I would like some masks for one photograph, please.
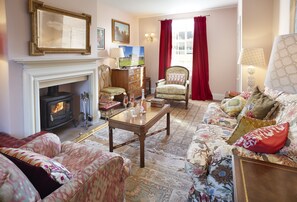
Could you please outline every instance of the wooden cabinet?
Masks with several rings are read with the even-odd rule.
[[[123,69],[112,69],[112,74],[111,78],[112,82],[112,86],[124,88],[129,96],[132,92],[136,98],[141,96],[141,92],[144,87],[145,90],[145,67],[129,67],[131,68]]]
[[[235,154],[233,154],[233,170],[234,192],[234,201],[245,202],[251,201],[252,202],[262,202],[267,201],[271,202],[288,201],[296,201],[297,197],[297,192],[296,188],[297,180],[297,168],[290,167],[282,165],[272,163],[238,156]]]

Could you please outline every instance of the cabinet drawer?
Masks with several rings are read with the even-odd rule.
[[[135,75],[136,74],[140,74],[140,70],[141,72],[140,68],[136,68],[134,69],[129,69],[129,76]]]
[[[135,81],[137,82],[131,82],[129,85],[129,91],[135,90],[140,88],[140,81]]]
[[[131,75],[129,77],[129,81],[130,83],[133,82],[141,80],[140,79],[140,75],[138,72],[137,74]]]

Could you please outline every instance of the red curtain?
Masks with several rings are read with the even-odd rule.
[[[165,77],[165,69],[171,65],[172,49],[172,20],[164,20],[162,21],[161,22],[161,28],[160,39],[159,58],[159,79],[164,79]]]
[[[207,39],[206,22],[206,18],[205,16],[201,17],[200,16],[198,17],[194,17],[194,27],[193,50],[193,58],[192,81],[192,99],[195,100],[212,100],[213,98],[209,85],[209,75],[208,52]]]

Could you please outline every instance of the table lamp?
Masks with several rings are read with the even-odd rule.
[[[248,87],[247,91],[251,92],[254,88],[255,84],[255,79],[254,75],[255,71],[255,66],[265,66],[265,61],[264,52],[263,48],[243,48],[241,52],[238,60],[238,64],[244,65],[248,65]]]
[[[115,58],[116,60],[115,67],[119,69],[120,68],[119,65],[119,59],[120,57],[124,57],[124,53],[123,48],[112,48],[110,51],[110,57]]]

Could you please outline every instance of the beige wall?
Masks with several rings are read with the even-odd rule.
[[[274,12],[273,1],[269,0],[243,0],[242,3],[242,48],[264,48],[264,51],[266,63],[266,67],[256,67],[255,71],[256,85],[263,89],[264,87],[264,82],[266,74],[267,67],[274,37],[273,29],[274,25],[273,18],[274,20]],[[247,90],[247,66],[242,66],[242,90]]]
[[[68,58],[81,57],[81,54],[47,54],[44,56],[29,56],[28,51],[28,43],[30,40],[30,17],[28,11],[28,0],[1,0],[1,10],[4,2],[5,2],[6,22],[4,25],[0,25],[4,27],[0,32],[4,31],[7,37],[7,55],[6,53],[4,63],[1,62],[0,74],[1,84],[3,83],[0,88],[1,97],[0,106],[1,113],[0,114],[0,130],[11,134],[18,137],[23,137],[24,126],[23,125],[23,102],[22,97],[23,91],[22,84],[23,86],[22,66],[13,61],[14,59],[23,58],[38,58],[42,59],[47,58],[55,58],[60,57]],[[90,33],[90,41],[92,49],[91,54],[84,57],[97,57],[96,42],[97,12],[97,0],[90,0],[86,1],[82,0],[42,0],[45,4],[79,13],[86,13],[92,15],[92,21]],[[0,16],[5,15],[5,13],[1,12]]]
[[[9,71],[6,53],[7,49],[6,44],[6,17],[5,6],[5,2],[4,0],[0,0],[0,92],[1,96],[0,107],[0,111],[3,116],[0,115],[0,131],[8,131],[11,124],[10,119],[11,115],[9,110],[10,106],[9,99],[9,93],[8,89],[9,81],[8,76],[9,78]]]
[[[279,26],[278,35],[281,35],[290,33],[290,1],[292,0],[279,0],[278,4],[279,6]]]
[[[222,9],[212,10],[201,12],[197,12],[184,14],[145,18],[139,20],[139,44],[145,46],[145,61],[147,68],[147,75],[151,77],[152,81],[152,87],[155,88],[155,82],[158,78],[159,54],[159,48],[160,20],[164,19],[187,18],[191,18],[195,16],[210,14],[207,18],[207,31],[208,43],[209,59],[210,81],[210,87],[215,99],[220,99],[223,97],[225,90],[236,90],[236,78],[237,46],[236,47],[237,39],[237,8],[235,7]],[[145,40],[144,34],[154,32],[156,35],[152,43]]]
[[[128,44],[124,44],[112,43],[112,29],[111,25],[112,19],[118,20],[129,24],[130,26],[130,44],[128,45],[135,45],[135,46],[139,45],[139,36],[138,19],[135,17],[120,10],[105,4],[102,4],[99,0],[97,3],[98,10],[97,21],[97,26],[105,29],[105,49],[109,52],[111,47],[112,48],[118,47],[118,45],[126,45]],[[111,66],[112,68],[115,67],[115,60],[113,59],[105,59],[104,63]]]
[[[239,5],[242,5],[242,9],[238,10],[242,20],[242,30],[241,35],[242,41],[242,48],[257,47],[264,48],[266,63],[266,67],[256,67],[256,73],[255,73],[257,85],[264,89],[264,82],[269,61],[271,51],[274,39],[276,36],[290,33],[290,6],[291,0],[249,0],[239,0]],[[242,72],[242,88],[244,91],[247,87],[247,67],[243,65]],[[240,13],[243,15],[241,17]]]

